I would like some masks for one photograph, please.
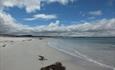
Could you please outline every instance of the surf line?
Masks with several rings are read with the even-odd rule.
[[[90,58],[87,56],[79,52],[80,51],[75,50],[75,54],[76,53],[80,56],[81,56],[82,59],[92,62],[101,66],[112,69],[113,70],[115,70],[115,67],[105,64],[104,64],[92,59],[93,58]]]
[[[85,55],[76,50],[75,51],[76,54],[72,53],[60,48],[55,47],[53,47],[57,45],[53,45],[53,42],[51,45],[49,41],[48,43],[49,47],[56,49],[59,51],[63,52],[70,55],[75,57],[79,57],[80,58],[88,61],[99,65],[103,67],[109,68],[113,70],[115,70],[115,67],[105,64],[104,64],[92,59]],[[76,55],[77,54],[79,55]]]
[[[54,47],[56,45],[51,44],[48,42],[49,47],[53,48],[61,52],[63,52],[72,56],[81,58],[82,57],[75,54],[70,52],[68,52],[65,50],[60,48]]]

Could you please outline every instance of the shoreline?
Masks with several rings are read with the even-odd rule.
[[[96,64],[89,62],[79,58],[74,57],[59,51],[60,50],[54,49],[56,48],[51,48],[48,44],[48,42],[52,39],[47,38],[43,38],[42,40],[35,38],[20,38],[4,37],[0,37],[0,66],[1,70],[40,70],[41,67],[47,66],[55,63],[56,62],[61,62],[66,68],[66,70],[111,70],[113,69],[108,69],[100,66]],[[49,60],[43,61],[39,61],[38,58],[39,60],[38,56],[41,55],[48,59]],[[5,44],[7,45],[4,47],[2,47],[4,43]]]

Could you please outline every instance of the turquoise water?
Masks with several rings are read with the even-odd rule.
[[[60,50],[60,51],[75,57],[78,58],[80,58],[86,61],[89,61],[90,62],[106,68],[113,70],[115,70],[115,38],[56,38],[58,39],[54,39],[49,43],[52,44],[52,47],[57,49]]]

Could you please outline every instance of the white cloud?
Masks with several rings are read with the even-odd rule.
[[[7,13],[2,10],[5,7],[12,7],[16,6],[20,8],[24,7],[28,13],[33,12],[37,10],[40,10],[41,6],[41,2],[50,3],[57,2],[61,4],[65,5],[71,1],[74,1],[72,0],[0,0],[0,33],[3,34],[1,33],[10,34],[25,34],[42,35],[58,35],[75,36],[115,36],[115,18],[109,19],[104,19],[92,22],[88,22],[79,24],[69,25],[64,25],[60,24],[60,21],[58,20],[55,22],[53,22],[48,25],[44,25],[32,27],[18,23],[11,15]],[[34,15],[32,18],[28,18],[28,20],[43,19],[56,19],[57,17],[56,15],[40,14],[36,14],[38,15]],[[92,11],[88,13],[91,15],[97,16],[102,15],[102,13],[99,9],[98,11]]]
[[[102,15],[102,11],[100,10],[96,10],[98,11],[90,11],[88,14],[95,16],[99,16]]]
[[[35,15],[31,18],[25,18],[25,20],[30,20],[28,21],[39,19],[46,19],[44,20],[56,19],[58,17],[56,15],[46,14],[37,14]]]
[[[9,14],[4,12],[0,12],[0,33],[11,34],[15,33],[19,33],[19,34],[24,32],[25,33],[27,31],[32,31],[30,30],[31,28],[29,26],[20,24],[21,23],[17,23],[17,21]],[[24,30],[26,31],[23,31]]]
[[[48,3],[57,2],[61,4],[65,5],[70,2],[73,2],[75,0],[47,0]]]
[[[60,24],[60,21],[58,20],[55,22],[53,22],[48,25],[44,25],[32,27],[25,25],[21,25],[23,24],[17,23],[17,22],[12,16],[7,13],[3,12],[0,12],[0,33],[15,34],[26,34],[41,35],[59,35],[74,36],[115,36],[115,18],[109,19],[104,19],[92,22],[87,22],[79,24],[69,25],[64,25]]]
[[[40,10],[42,5],[42,3],[50,3],[57,2],[63,5],[68,4],[66,3],[70,2],[74,0],[0,0],[0,6],[3,7],[12,7],[16,6],[20,8],[24,7],[28,13],[35,12],[36,10]]]
[[[4,7],[12,7],[16,6],[20,8],[24,7],[25,8],[27,12],[34,12],[36,10],[40,10],[41,2],[40,0],[1,0],[3,8]]]

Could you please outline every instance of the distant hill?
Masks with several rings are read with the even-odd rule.
[[[76,36],[41,36],[29,35],[17,35],[5,34],[0,34],[0,36],[7,37],[42,37],[55,38],[114,38],[115,36],[107,37],[90,37],[80,36],[82,37],[78,36],[80,37]]]
[[[17,35],[5,34],[0,34],[0,36],[9,37],[35,37],[32,35]]]

